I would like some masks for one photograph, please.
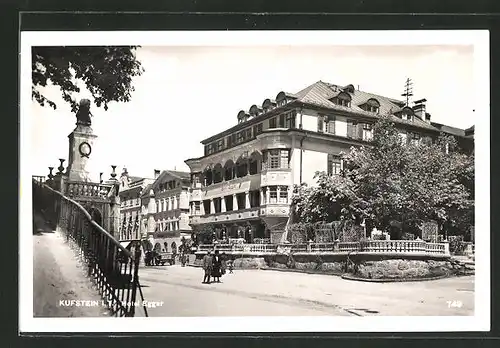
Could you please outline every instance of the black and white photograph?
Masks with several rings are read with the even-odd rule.
[[[428,31],[377,31],[51,32],[21,32],[20,311],[20,331],[55,332],[190,332],[290,332],[485,331],[490,329],[489,142],[490,136],[488,31]]]

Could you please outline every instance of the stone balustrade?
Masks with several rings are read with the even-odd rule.
[[[426,253],[441,254],[445,254],[446,252],[446,247],[448,247],[448,244],[446,243],[426,243],[425,248]],[[449,248],[448,250],[448,255],[449,253]]]
[[[414,253],[426,253],[426,242],[422,241],[400,240],[378,240],[376,241],[368,241],[363,251],[370,252],[383,252]]]
[[[67,188],[66,193],[68,197],[75,198],[82,198],[86,197],[91,198],[101,198],[105,199],[111,191],[112,187],[111,185],[106,185],[98,183],[85,182],[67,182]]]
[[[216,244],[215,249],[226,252],[274,253],[279,252],[304,253],[318,253],[322,252],[345,253],[354,252],[377,253],[427,254],[442,255],[446,256],[449,255],[449,248],[447,248],[447,243],[427,243],[423,241],[401,240],[380,240],[371,241],[355,242],[314,243],[313,242],[298,244],[264,244],[260,243],[256,244]],[[214,250],[214,245],[200,245],[197,251],[204,252]]]

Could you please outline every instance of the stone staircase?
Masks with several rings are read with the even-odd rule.
[[[470,257],[466,256],[452,256],[451,261],[450,261],[457,272],[457,275],[474,275],[475,273],[475,265],[474,256]]]

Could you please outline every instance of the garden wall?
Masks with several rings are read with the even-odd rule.
[[[294,271],[303,271],[314,273],[339,275],[348,274],[357,278],[369,280],[413,280],[452,276],[460,273],[460,268],[455,264],[451,262],[449,257],[443,256],[433,256],[426,254],[380,253],[361,253],[351,254],[348,262],[346,253],[297,253],[290,255],[271,253],[240,253],[234,254],[226,253],[226,258],[234,261],[234,269],[278,269]],[[201,266],[204,253],[197,253],[195,265]]]

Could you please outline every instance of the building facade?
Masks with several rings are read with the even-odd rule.
[[[190,239],[191,233],[191,227],[189,221],[190,173],[171,170],[155,171],[155,180],[151,185],[147,186],[141,196],[140,210],[142,211],[142,226],[144,226],[147,232],[147,237],[153,247],[160,251],[164,251],[171,252],[173,248],[179,248],[182,238]]]
[[[141,239],[141,237],[147,230],[141,222],[143,220],[144,212],[141,205],[141,197],[145,188],[153,182],[153,179],[131,176],[128,173],[125,167],[119,179],[120,187],[119,191],[120,203],[120,217],[119,240],[124,240]]]
[[[294,94],[281,91],[274,100],[266,99],[261,106],[253,105],[248,112],[240,111],[237,116],[238,123],[233,127],[202,141],[205,156],[185,160],[191,171],[190,223],[194,231],[202,231],[208,224],[214,227],[219,238],[225,234],[233,238],[242,237],[249,241],[259,238],[269,239],[273,242],[280,242],[289,219],[293,186],[303,183],[315,185],[314,175],[318,171],[324,171],[332,175],[339,174],[343,166],[340,153],[349,151],[352,146],[369,145],[373,135],[372,127],[381,115],[389,115],[399,130],[402,140],[409,142],[420,142],[436,138],[442,132],[455,135],[468,145],[473,139],[463,130],[450,131],[444,126],[438,127],[431,122],[431,115],[425,111],[425,99],[419,100],[411,107],[404,102],[354,89],[353,85],[341,86],[319,81]]]

